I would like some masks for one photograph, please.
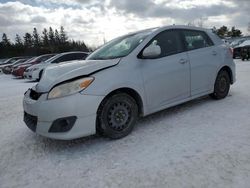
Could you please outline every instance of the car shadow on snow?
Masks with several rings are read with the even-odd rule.
[[[24,80],[24,83],[37,83],[37,81],[28,80]]]
[[[36,83],[38,81],[27,80],[21,77],[12,77],[13,80],[23,80],[23,83]]]
[[[20,80],[24,78],[21,77],[12,77],[13,80]]]

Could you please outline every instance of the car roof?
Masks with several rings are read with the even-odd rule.
[[[250,40],[246,40],[237,47],[241,47],[250,46]]]
[[[192,30],[203,31],[207,32],[208,31],[212,31],[212,29],[203,28],[199,27],[192,26],[182,25],[167,25],[169,26],[165,26],[150,28],[134,32],[129,33],[128,35],[140,33],[145,32],[149,32],[151,31],[152,33],[155,32],[163,31],[169,29],[183,29]]]
[[[201,31],[199,30],[203,31],[206,31],[210,29],[207,29],[199,27],[194,26],[182,25],[169,25],[167,26],[163,26],[158,28],[158,30],[174,29],[185,29],[198,30]]]
[[[74,51],[70,52],[65,52],[57,54],[58,55],[64,55],[77,53],[81,53],[88,54],[88,52],[78,51]]]

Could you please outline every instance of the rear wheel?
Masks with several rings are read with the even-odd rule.
[[[214,94],[213,92],[210,96],[213,98],[218,100],[221,99],[225,98],[228,94],[230,89],[230,78],[228,72],[224,70],[223,70],[219,72],[216,79],[214,87]]]
[[[103,102],[100,107],[98,111],[97,120],[97,130],[103,135],[108,137],[112,139],[118,139],[127,136],[133,129],[133,128],[138,116],[138,107],[136,102],[132,97],[128,95],[123,93],[119,93],[112,96],[104,101]]]

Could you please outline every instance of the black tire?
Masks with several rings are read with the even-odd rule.
[[[224,98],[228,95],[230,88],[230,77],[227,71],[223,70],[219,72],[216,79],[214,86],[214,93],[210,94],[211,97],[217,100],[223,99]]]
[[[133,129],[135,123],[136,123],[138,116],[138,106],[136,102],[132,97],[128,95],[123,93],[119,93],[114,95],[109,98],[104,100],[100,106],[97,115],[97,129],[98,133],[112,139],[118,139],[127,136]]]
[[[43,72],[43,71],[42,69],[39,73],[39,77],[37,81],[39,82],[41,79]]]

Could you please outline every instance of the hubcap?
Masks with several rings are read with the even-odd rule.
[[[225,77],[221,77],[220,81],[219,82],[219,88],[220,92],[225,92],[225,91],[227,88],[227,81]]]
[[[112,106],[111,107],[108,112],[108,123],[110,127],[111,128],[116,131],[121,131],[128,127],[128,125],[131,119],[131,110],[129,106],[124,102],[118,102],[120,103],[116,103]]]

